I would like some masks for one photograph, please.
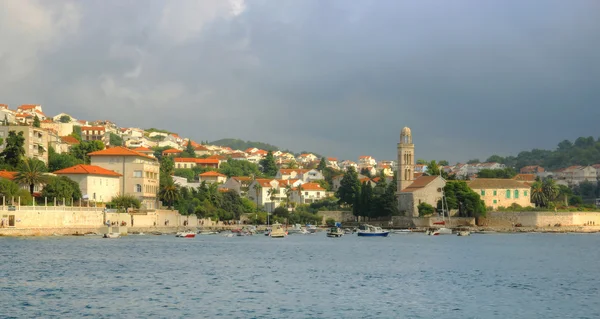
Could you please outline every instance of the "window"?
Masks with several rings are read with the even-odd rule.
[[[305,192],[305,196],[308,196],[308,192]]]
[[[481,196],[485,196],[485,190],[481,190]]]
[[[514,197],[515,199],[519,198],[519,191],[518,190],[514,190]]]
[[[495,189],[493,192],[494,197],[495,196],[497,196],[497,192]]]
[[[493,200],[493,204],[497,204],[497,200]]]
[[[527,197],[528,195],[528,191],[525,190],[523,193],[523,196]]]
[[[511,198],[511,190],[506,190],[506,198]]]
[[[140,184],[136,184],[135,187],[135,192],[139,193],[142,192],[142,186]]]
[[[141,170],[137,170],[132,173],[134,173],[134,177],[139,178],[143,177],[142,176],[142,172]]]

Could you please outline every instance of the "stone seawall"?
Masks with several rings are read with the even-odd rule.
[[[504,228],[513,227],[516,225],[523,227],[545,227],[568,226],[600,226],[600,212],[487,212],[486,217],[478,218],[478,226]]]

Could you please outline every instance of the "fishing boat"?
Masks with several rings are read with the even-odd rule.
[[[358,236],[367,237],[386,237],[388,236],[390,232],[389,231],[385,231],[380,227],[373,226],[371,225],[361,225],[357,233]]]
[[[103,238],[111,238],[109,239],[119,238],[120,236],[120,234],[118,233],[108,233],[103,235]]]
[[[282,238],[286,237],[288,233],[287,232],[283,227],[281,224],[277,223],[275,224],[273,224],[270,233],[269,231],[269,236],[272,238]]]
[[[331,227],[327,232],[327,237],[341,237],[344,235],[344,231],[341,228],[337,227]]]
[[[185,238],[195,238],[196,234],[195,232],[191,231],[182,231],[184,232],[180,232],[176,233],[176,237]]]

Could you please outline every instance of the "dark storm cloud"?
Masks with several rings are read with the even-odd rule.
[[[81,3],[47,6],[45,2],[22,2],[37,9],[45,24],[31,26],[47,31],[23,38],[29,32],[0,34],[9,38],[13,47],[24,45],[37,53],[24,60],[0,50],[0,66],[12,64],[13,80],[1,79],[0,95],[13,106],[23,103],[42,103],[47,114],[66,112],[85,119],[107,118],[124,126],[163,127],[200,141],[231,137],[264,141],[297,151],[309,150],[332,156],[353,159],[360,155],[372,155],[380,159],[393,159],[400,129],[405,125],[412,128],[419,158],[461,160],[495,154],[507,155],[535,147],[553,148],[560,140],[598,134],[595,123],[600,115],[599,54],[600,23],[596,16],[600,6],[596,1],[451,1],[240,1],[210,1]],[[30,66],[30,71],[19,72],[21,65]],[[11,17],[23,12],[12,8]]]

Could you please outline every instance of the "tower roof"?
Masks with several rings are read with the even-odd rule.
[[[404,127],[401,132],[401,135],[410,136],[411,134],[411,129],[408,127]]]

